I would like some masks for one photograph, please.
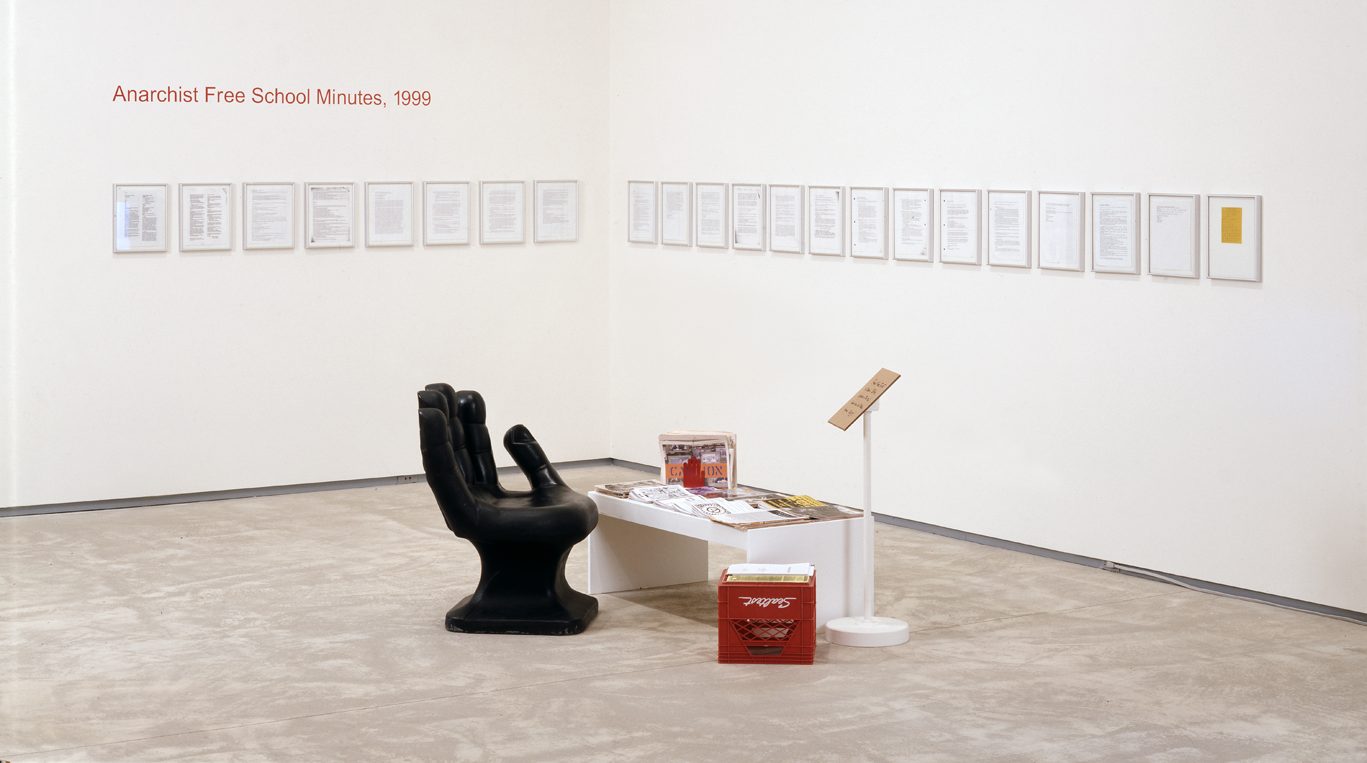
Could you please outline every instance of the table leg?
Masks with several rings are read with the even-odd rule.
[[[747,561],[754,563],[791,563],[810,562],[815,565],[817,577],[816,610],[816,628],[821,629],[829,619],[860,614],[863,593],[862,574],[863,567],[862,518],[754,529],[747,532]]]
[[[598,525],[588,538],[588,593],[595,594],[704,581],[708,579],[708,542],[641,525],[600,515]]]

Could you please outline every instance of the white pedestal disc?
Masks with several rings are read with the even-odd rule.
[[[909,638],[909,631],[907,623],[898,619],[883,617],[864,617],[843,617],[828,621],[826,625],[827,640],[832,644],[857,647],[882,647],[899,645],[907,642]]]

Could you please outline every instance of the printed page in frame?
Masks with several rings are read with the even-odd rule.
[[[164,184],[123,184],[113,186],[113,232],[115,253],[163,252],[167,250],[167,230],[168,186]]]
[[[289,249],[295,246],[295,183],[244,183],[242,208],[243,222],[243,249]]]
[[[1199,227],[1199,195],[1150,194],[1148,198],[1149,210],[1149,271],[1151,275],[1190,278],[1198,278],[1200,274]]]
[[[802,187],[797,185],[768,185],[769,199],[768,209],[769,219],[769,247],[772,252],[802,253],[803,241]]]
[[[988,265],[1031,268],[1030,237],[1030,192],[1026,191],[989,190],[987,194],[988,200]]]
[[[844,256],[843,189],[839,187],[821,186],[808,187],[808,242],[809,250],[812,254]]]
[[[1042,269],[1080,271],[1084,269],[1084,195],[1080,192],[1052,192],[1042,191],[1038,194],[1039,214],[1039,264]]]
[[[886,238],[886,191],[882,188],[850,188],[850,256],[882,259],[887,257]]]
[[[1139,225],[1138,220],[1138,195],[1133,193],[1092,193],[1092,269],[1096,272],[1139,274],[1138,253]]]
[[[691,184],[687,182],[661,182],[661,243],[668,245],[687,246],[691,245]]]
[[[305,187],[306,219],[305,248],[342,248],[355,246],[354,228],[356,223],[354,189],[354,183],[308,183]]]
[[[967,264],[977,265],[981,263],[979,227],[979,192],[975,190],[942,190],[940,192],[940,261],[944,263]]]
[[[726,183],[696,183],[695,188],[695,217],[696,221],[695,240],[698,247],[719,248],[727,248],[727,212]]]
[[[628,181],[628,242],[633,243],[657,244],[656,193],[656,184],[652,181]]]
[[[930,244],[932,231],[931,222],[933,212],[930,189],[893,189],[892,205],[893,259],[929,262],[932,258]]]
[[[462,245],[470,243],[470,182],[424,182],[424,245]]]

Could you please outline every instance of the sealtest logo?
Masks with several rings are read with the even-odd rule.
[[[751,597],[743,596],[738,598],[740,598],[742,606],[757,606],[763,608],[767,608],[772,605],[777,605],[778,609],[788,608],[797,597]]]

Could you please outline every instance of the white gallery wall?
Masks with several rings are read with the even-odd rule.
[[[12,180],[13,138],[11,101],[13,44],[12,29],[13,7],[8,3],[0,3],[0,507],[14,503],[13,483],[15,442],[13,380],[16,365],[13,353],[13,340],[15,299],[12,274],[12,234],[11,213],[16,200]]]
[[[743,2],[672,0],[613,3],[611,10],[611,452],[614,457],[655,464],[657,433],[676,428],[726,428],[738,432],[742,481],[859,503],[860,433],[833,429],[825,419],[881,366],[903,373],[876,417],[875,510],[958,529],[1360,611],[1367,610],[1367,325],[1367,246],[1359,233],[1367,146],[1367,91],[1367,6],[1359,2],[963,2]],[[1257,284],[913,263],[626,244],[626,181],[643,180],[1263,195],[1264,283]]]
[[[607,306],[600,293],[607,278],[607,4],[600,2],[409,2],[384,9],[372,2],[234,2],[230,6],[162,1],[125,4],[12,0],[15,119],[13,272],[17,342],[6,364],[16,386],[5,395],[18,419],[1,422],[14,443],[3,455],[13,480],[3,505],[30,505],[420,473],[414,391],[432,380],[486,391],[495,439],[512,423],[525,422],[558,460],[597,458],[607,453]],[[526,180],[581,180],[579,242],[493,246],[303,249],[301,230],[293,251],[242,251],[238,217],[233,252],[181,254],[173,221],[166,254],[111,254],[111,184],[175,183],[231,182],[237,206],[243,181],[351,181],[361,200],[364,181],[427,180]],[[113,103],[116,87],[325,88],[386,94],[387,108]],[[391,95],[400,88],[432,91],[432,107],[401,109]]]
[[[435,379],[487,392],[495,437],[516,420],[530,425],[557,461],[609,456],[656,464],[659,431],[719,427],[739,432],[743,481],[858,503],[860,433],[837,431],[824,420],[880,366],[904,373],[878,415],[875,509],[901,517],[1361,611],[1367,610],[1367,253],[1357,230],[1367,145],[1365,6],[1358,2],[919,2],[635,1],[409,2],[384,10],[363,2],[193,4],[6,1],[0,14],[0,194],[0,507],[405,475],[420,471],[411,391]],[[1252,284],[627,245],[627,179],[1263,195],[1264,283]],[[179,254],[174,213],[168,253],[116,256],[111,253],[110,187],[114,183],[232,182],[293,181],[381,181],[580,179],[580,240],[574,244],[304,250],[243,252],[238,226],[232,253]],[[209,86],[432,91],[434,105],[420,109],[113,104],[114,87]]]

